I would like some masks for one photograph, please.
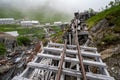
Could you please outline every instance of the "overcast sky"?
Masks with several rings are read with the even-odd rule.
[[[108,5],[110,1],[115,1],[113,0],[0,0],[0,5],[11,5],[15,7],[18,7],[20,9],[29,9],[34,8],[32,9],[36,8],[41,7],[46,5],[51,8],[61,11],[67,12],[69,13],[73,12],[72,13],[76,11],[80,11],[89,10],[87,9],[91,8],[97,11],[103,7],[103,8],[107,5]]]

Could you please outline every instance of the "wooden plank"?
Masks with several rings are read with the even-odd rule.
[[[26,68],[20,75],[20,77],[28,75],[27,74],[26,75],[27,71],[29,71],[29,68]]]
[[[89,65],[101,67],[106,67],[106,64],[105,63],[97,62],[93,61],[83,60],[83,62],[85,65]],[[42,55],[38,55],[38,57],[47,58],[57,60],[61,60],[61,57],[59,56],[47,54],[40,54]],[[73,58],[65,57],[65,60],[63,61],[69,62],[73,62],[77,64],[79,63],[79,60],[75,58]]]
[[[97,51],[97,48],[92,47],[80,46],[80,48],[84,49]],[[63,46],[64,44],[52,43],[48,43],[49,46]],[[68,48],[76,48],[78,46],[74,45],[67,45]]]
[[[109,76],[110,76],[109,71],[108,73],[107,68],[103,68],[105,69],[101,69],[101,72],[106,75]],[[96,58],[96,61],[103,63],[102,59],[100,58]],[[97,51],[96,54],[98,54]]]
[[[32,79],[23,78],[25,77],[16,76],[11,80],[30,80]]]
[[[64,80],[65,79],[65,75],[63,74],[62,73],[60,80]],[[63,62],[63,68],[65,68],[65,62]]]
[[[49,71],[56,72],[57,72],[58,68],[58,67],[47,65],[36,63],[30,62],[29,64],[28,62],[28,67],[35,68],[37,68]],[[95,74],[87,72],[86,75],[87,79],[94,80],[114,80],[114,78],[106,76],[107,75]],[[69,75],[77,77],[81,77],[81,73],[80,72],[75,70],[69,69],[64,68],[62,71],[63,71],[63,74]]]
[[[80,67],[78,63],[76,66],[77,67],[77,71],[80,71]],[[77,80],[80,80],[80,77],[77,77]],[[78,55],[76,55],[76,59],[78,59]]]
[[[100,57],[100,54],[98,54],[91,52],[85,51],[81,51],[82,56],[95,57]],[[52,52],[58,53],[58,54],[62,52],[62,49],[58,48],[56,48],[44,47],[44,50]],[[77,50],[66,50],[66,54],[75,54],[76,55],[77,54]]]

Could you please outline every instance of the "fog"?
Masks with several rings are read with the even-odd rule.
[[[48,7],[48,9],[51,8],[55,10],[64,12],[68,13],[72,13],[76,11],[81,11],[88,10],[90,8],[95,9],[93,10],[97,11],[102,8],[105,8],[106,4],[107,6],[111,0],[0,0],[0,5],[3,6],[1,5],[5,6],[9,6],[7,5],[23,10],[36,9],[40,8],[44,6]]]

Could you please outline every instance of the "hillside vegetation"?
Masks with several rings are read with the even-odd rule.
[[[87,24],[89,25],[89,28],[91,28],[95,25],[101,20],[105,18],[110,22],[108,23],[115,25],[116,26],[114,30],[118,32],[120,32],[120,5],[116,6],[114,6],[99,13],[95,16],[94,16],[91,18],[87,20]]]
[[[101,54],[102,59],[104,59],[104,61],[108,66],[108,70],[111,76],[112,76],[116,79],[114,80],[120,80],[120,76],[119,71],[120,71],[119,66],[120,68],[119,62],[120,64],[119,60],[120,54],[120,2],[119,5],[114,5],[110,7],[112,8],[109,8],[101,12],[87,20],[87,24],[89,25],[89,29],[94,42],[96,47],[98,48],[98,50]]]
[[[111,47],[109,46],[114,44],[115,45],[119,43],[120,41],[120,36],[119,38],[120,34],[120,5],[116,5],[118,6],[112,6],[112,7],[101,12],[87,20],[87,24],[89,25],[89,29],[91,30],[94,40],[95,41],[97,46],[103,48],[102,46],[106,46]]]

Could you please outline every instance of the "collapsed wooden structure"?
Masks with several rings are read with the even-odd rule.
[[[11,80],[56,80],[56,74],[59,68],[61,57],[62,54],[61,53],[63,50],[64,44],[52,43],[50,43],[46,46],[48,47],[43,47],[42,52],[38,54],[36,58],[31,62],[28,63],[27,67],[24,71],[23,73],[18,76],[16,76]],[[98,53],[96,48],[84,46],[80,46],[81,54],[83,58],[83,62],[85,69],[86,76],[87,80],[114,80],[114,78],[110,76],[107,70],[107,68],[106,64],[102,62],[101,58],[99,53]],[[60,80],[67,80],[71,78],[73,79],[71,80],[83,80],[81,72],[81,69],[79,65],[79,61],[77,53],[77,46],[75,45],[67,45],[66,48],[65,56],[64,61],[62,67],[62,75],[60,76]]]

